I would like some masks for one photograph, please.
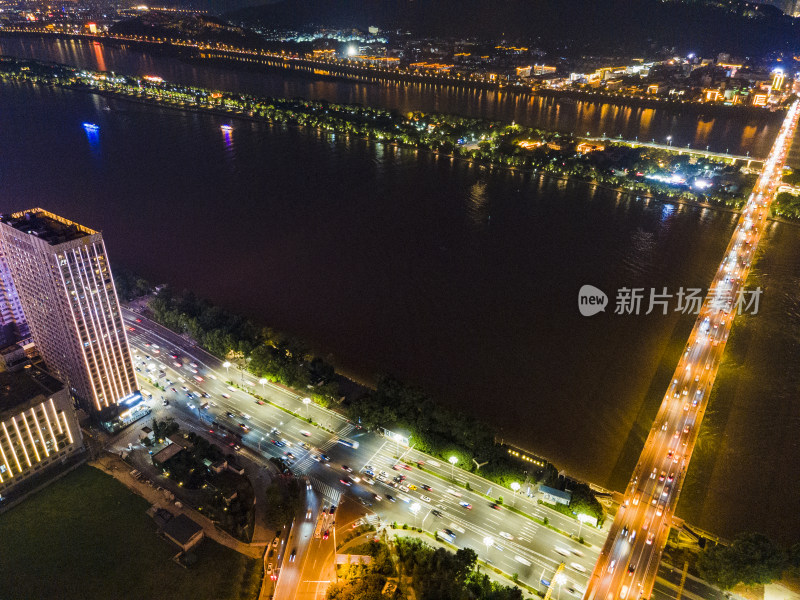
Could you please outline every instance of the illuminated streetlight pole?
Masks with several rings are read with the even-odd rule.
[[[558,589],[557,600],[560,600],[560,594],[561,586],[566,582],[566,578],[563,573],[558,573],[555,578],[555,583],[559,584],[558,585]]]
[[[671,145],[672,136],[670,135],[666,137],[668,144],[668,146],[672,146]]]
[[[262,378],[258,380],[260,381],[259,382],[262,386],[262,390],[265,390],[265,386],[268,380],[266,378]]]
[[[517,493],[520,489],[521,485],[517,482],[511,482],[510,487],[514,493],[513,495],[512,502],[512,507],[515,503],[515,500]]]
[[[229,361],[225,361],[222,365],[225,369],[226,367],[226,375],[229,376],[229,368],[231,367],[231,363]]]
[[[308,397],[304,398],[303,398],[302,402],[305,404],[307,413],[307,418],[309,415],[309,404],[311,403],[311,399]]]
[[[490,547],[494,544],[494,540],[491,536],[487,536],[483,538],[483,542],[486,546],[486,557],[488,561],[489,555],[489,551]]]
[[[451,477],[454,481],[454,468],[457,462],[458,462],[458,458],[456,456],[452,456],[448,459],[451,464]]]

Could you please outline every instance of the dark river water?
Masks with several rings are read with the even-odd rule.
[[[676,312],[621,316],[613,313],[618,288],[706,288],[721,257],[737,218],[733,213],[646,201],[585,185],[503,171],[489,171],[461,162],[344,137],[163,109],[62,90],[0,84],[0,211],[40,206],[103,231],[113,262],[128,266],[150,279],[186,287],[275,328],[306,339],[349,374],[370,383],[378,373],[392,373],[423,388],[443,403],[483,418],[506,439],[545,456],[570,473],[618,490],[626,484],[694,319]],[[677,513],[693,523],[727,536],[743,529],[758,529],[788,541],[800,532],[800,495],[794,493],[800,458],[800,399],[797,366],[800,356],[800,228],[776,223],[767,232],[752,278],[765,289],[758,315],[738,319]],[[0,40],[0,50],[126,72],[151,73],[198,84],[278,93],[370,100],[370,95],[399,93],[351,83],[317,82],[252,74],[229,74],[168,59],[67,43]],[[578,288],[592,283],[612,297],[609,311],[584,318],[577,311]],[[764,154],[778,126],[767,118],[749,138],[753,154]],[[417,89],[418,101],[452,106],[466,100]],[[743,139],[745,125],[721,124],[715,140]],[[688,131],[696,129],[685,117],[654,114],[652,119]],[[97,122],[100,134],[88,137],[80,123]],[[233,134],[223,137],[221,123],[233,123]],[[500,117],[504,110],[496,98],[490,112]]]

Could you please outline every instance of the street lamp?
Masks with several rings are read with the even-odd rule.
[[[489,548],[494,544],[494,540],[491,536],[487,536],[483,538],[483,542],[486,546],[486,554],[488,560],[489,554]]]
[[[451,478],[454,479],[454,468],[457,462],[458,462],[458,458],[456,456],[452,456],[448,459],[451,464]]]
[[[265,386],[268,380],[265,378],[261,378],[260,377],[259,382],[262,386],[262,390],[265,390]]]
[[[511,482],[510,487],[514,493],[512,500],[512,506],[514,505],[516,496],[518,491],[519,491],[521,486],[518,482]]]
[[[306,397],[301,401],[305,404],[307,412],[307,418],[309,414],[309,405],[311,402],[311,398],[307,397]]]
[[[671,146],[672,135],[668,135],[666,138],[668,143],[668,146]]]
[[[557,600],[561,599],[560,598],[560,594],[561,586],[566,582],[566,578],[564,574],[563,573],[559,573],[555,576],[554,580],[558,585],[558,589]]]
[[[226,368],[226,375],[229,375],[229,368],[232,366],[230,362],[229,361],[225,361],[222,366],[225,368]]]
[[[410,510],[414,515],[415,519],[414,523],[414,527],[416,527],[417,517],[418,514],[421,507],[421,505],[420,504],[415,502],[410,506]]]

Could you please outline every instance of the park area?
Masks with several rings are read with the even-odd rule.
[[[84,465],[0,516],[0,598],[105,600],[112,598],[119,600],[148,598],[236,600],[257,598],[261,578],[261,562],[247,557],[206,538],[192,552],[197,558],[190,568],[184,568],[171,559],[179,549],[158,535],[156,523],[146,514],[149,504],[108,475],[88,465]]]

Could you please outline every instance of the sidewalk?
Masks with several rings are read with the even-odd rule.
[[[247,544],[236,539],[228,533],[221,530],[208,518],[193,509],[184,506],[180,507],[169,501],[162,492],[151,486],[137,480],[130,475],[130,466],[119,458],[112,455],[105,455],[88,464],[103,471],[112,476],[138,495],[144,498],[156,508],[164,508],[175,515],[184,514],[202,526],[206,536],[223,545],[251,558],[260,559],[264,552],[264,544]]]

